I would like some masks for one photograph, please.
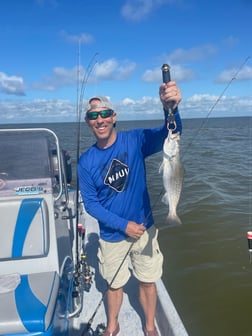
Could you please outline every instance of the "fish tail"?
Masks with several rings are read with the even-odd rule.
[[[166,223],[169,227],[182,225],[182,223],[180,219],[177,215],[168,214],[167,218],[166,219]]]

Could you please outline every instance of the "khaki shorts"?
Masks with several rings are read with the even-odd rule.
[[[157,240],[158,232],[154,225],[147,230],[146,230],[142,236],[136,241],[129,238],[129,239],[118,242],[107,242],[100,239],[100,246],[98,251],[99,265],[99,269],[101,274],[111,287],[115,289],[122,287],[126,284],[131,275],[129,268],[130,264],[132,267],[132,271],[134,275],[139,281],[146,282],[155,282],[162,276],[163,256],[159,248],[159,245]],[[128,252],[130,248],[130,252]]]

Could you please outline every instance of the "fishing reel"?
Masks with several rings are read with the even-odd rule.
[[[84,252],[81,256],[81,260],[80,262],[82,266],[82,274],[84,282],[83,281],[84,286],[84,290],[88,292],[89,292],[90,289],[93,282],[93,278],[94,272],[91,271],[89,264],[88,265],[86,258],[87,260],[87,254],[85,253]]]
[[[78,289],[81,287],[83,291],[89,292],[92,284],[93,282],[93,278],[94,272],[91,271],[89,264],[88,264],[86,259],[87,257],[86,253],[82,253],[80,259],[80,260],[76,266],[76,268],[74,274],[74,287]],[[76,296],[75,292],[76,290],[73,291],[73,296]]]
[[[88,292],[90,291],[91,285],[93,282],[93,278],[94,272],[92,272],[89,265],[87,261],[87,254],[86,252],[82,250],[83,251],[79,251],[79,259],[77,264],[76,267],[77,279],[81,279],[82,285],[82,289]],[[78,227],[78,237],[80,241],[80,246],[82,247],[84,246],[84,242],[85,236],[86,231],[83,224],[79,223],[77,229]]]
[[[83,334],[80,336],[100,336],[104,335],[105,330],[106,328],[104,323],[100,323],[100,325],[99,323],[94,331],[91,327]]]
[[[101,323],[97,325],[94,335],[96,336],[100,336],[104,334],[105,330],[105,324],[103,323]]]

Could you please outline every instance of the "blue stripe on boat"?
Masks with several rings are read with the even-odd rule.
[[[38,210],[41,206],[43,199],[41,198],[32,198],[30,199],[24,199],[21,204],[20,207],[17,219],[14,236],[12,250],[12,256],[13,258],[22,256],[22,252],[26,236],[29,229],[31,223],[34,217]]]
[[[28,275],[22,275],[20,284],[17,288],[15,292],[15,297],[17,309],[21,320],[24,326],[29,332],[44,331],[45,329],[45,323],[44,319],[47,307],[35,296],[30,287],[28,279]]]

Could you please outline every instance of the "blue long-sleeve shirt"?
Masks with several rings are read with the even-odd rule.
[[[164,140],[167,136],[168,132],[166,123],[162,126],[157,128],[147,129],[140,129],[118,132],[116,140],[110,147],[103,149],[98,148],[95,144],[86,151],[79,159],[78,168],[79,179],[81,195],[87,212],[98,220],[100,228],[100,235],[103,240],[110,241],[119,241],[128,237],[125,232],[129,220],[140,224],[144,223],[147,229],[153,224],[153,219],[147,187],[146,178],[145,158],[162,150]],[[175,113],[177,128],[175,130],[181,132],[182,126],[179,113]]]

